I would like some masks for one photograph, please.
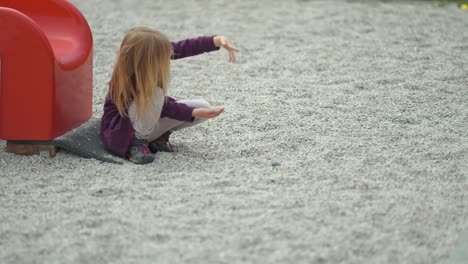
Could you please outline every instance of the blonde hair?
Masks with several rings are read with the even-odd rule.
[[[113,71],[110,83],[110,96],[116,106],[121,116],[128,116],[127,110],[131,103],[135,101],[137,113],[137,120],[141,117],[143,111],[151,109],[152,99],[158,92],[158,87],[163,90],[164,95],[166,95],[170,74],[170,59],[172,55],[172,47],[171,43],[166,36],[159,32],[145,27],[132,28],[127,32],[121,44]]]

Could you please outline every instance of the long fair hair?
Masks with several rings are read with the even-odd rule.
[[[158,92],[158,87],[163,90],[165,96],[167,93],[167,88],[170,76],[170,60],[172,53],[172,45],[166,36],[159,32],[145,27],[138,27],[130,30],[126,33],[117,56],[110,83],[110,96],[116,106],[121,116],[128,116],[127,110],[131,103],[135,101],[138,120],[142,115],[143,111],[151,109],[152,99]]]

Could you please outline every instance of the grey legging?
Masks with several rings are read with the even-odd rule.
[[[178,121],[178,120],[167,118],[160,118],[160,116],[164,102],[164,96],[162,96],[162,91],[160,96],[156,96],[153,101],[153,113],[143,113],[141,119],[136,121],[136,108],[133,102],[129,108],[129,116],[135,130],[136,138],[141,139],[147,142],[150,142],[156,139],[169,130],[178,130],[196,125],[207,120],[206,118],[195,118],[193,122]],[[210,104],[206,100],[200,99],[193,100],[179,100],[179,102],[195,108],[211,108]]]

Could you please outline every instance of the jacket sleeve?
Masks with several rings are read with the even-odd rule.
[[[101,140],[105,148],[112,153],[120,156],[125,157],[128,150],[132,144],[134,139],[134,132],[131,121],[128,117],[124,117],[120,115],[115,105],[112,101],[107,95],[104,107],[104,111],[103,116],[101,120],[100,130],[100,134]]]
[[[193,56],[207,52],[216,51],[214,50],[219,50],[219,47],[216,47],[213,40],[213,36],[200,36],[202,37],[187,39],[175,42],[171,42],[173,49],[173,54],[172,59],[178,59]]]
[[[167,96],[165,97],[165,101],[161,114],[160,118],[165,118],[165,117],[177,120],[179,121],[192,122],[194,121],[194,117],[192,116],[192,112],[195,108],[182,103],[177,102],[174,98]]]

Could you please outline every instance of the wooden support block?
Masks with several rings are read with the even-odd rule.
[[[18,143],[10,141],[7,141],[6,150],[7,152],[14,153],[20,155],[39,155],[52,158],[56,156],[57,148],[56,146],[52,145],[38,145],[34,144]]]

